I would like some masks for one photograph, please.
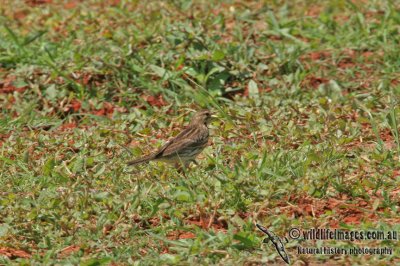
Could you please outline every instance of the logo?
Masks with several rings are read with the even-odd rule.
[[[274,246],[276,250],[282,259],[288,264],[290,264],[290,260],[288,255],[286,251],[283,243],[282,240],[271,231],[261,225],[257,224],[256,223],[257,228],[267,235],[268,237],[263,240],[263,243],[268,243],[270,240]],[[285,238],[286,242],[288,242],[287,238]]]

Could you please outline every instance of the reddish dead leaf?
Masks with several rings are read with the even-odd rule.
[[[374,57],[375,56],[374,52],[370,51],[366,51],[362,53],[362,55],[363,57],[368,59]]]
[[[221,10],[222,9],[211,9],[211,12],[214,16],[218,16],[220,14]]]
[[[347,224],[359,224],[361,220],[362,216],[358,215],[354,215],[356,214],[349,216],[348,216],[343,219],[343,222]]]
[[[104,108],[106,112],[106,114],[112,114],[114,111],[114,107],[111,103],[107,102],[104,102]]]
[[[350,19],[350,16],[341,14],[340,15],[336,15],[334,16],[334,20],[340,25],[342,26],[346,22]]]
[[[162,95],[155,96],[157,97],[150,95],[152,96],[147,96],[146,100],[148,104],[150,104],[152,106],[161,107],[167,105],[162,96]]]
[[[140,255],[144,256],[147,255],[148,251],[147,249],[140,248],[139,251]]]
[[[79,1],[70,1],[66,3],[65,2],[64,7],[66,9],[72,9],[76,7],[79,3]]]
[[[60,126],[60,130],[63,131],[64,131],[76,128],[77,126],[76,122],[72,122],[68,123],[64,123],[64,124]]]
[[[140,145],[140,142],[136,140],[131,140],[131,141],[128,145],[128,146],[135,147]]]
[[[252,216],[252,213],[246,212],[238,212],[238,216],[243,219],[247,219],[247,218]]]
[[[73,146],[75,144],[75,140],[74,139],[70,139],[69,141],[68,139],[68,144],[69,146]]]
[[[333,221],[332,219],[329,223],[329,228],[334,229],[338,229],[339,227],[339,222],[334,216]]]
[[[73,99],[70,103],[63,108],[64,111],[69,113],[72,112],[76,112],[80,110],[81,106],[81,102],[79,100]]]
[[[109,0],[111,1],[106,1],[105,3],[110,6],[116,6],[120,4],[120,0]]]
[[[179,239],[191,239],[196,238],[196,235],[193,233],[191,232],[187,232],[179,235]]]
[[[357,205],[361,207],[365,207],[369,206],[369,203],[368,202],[364,200],[359,200],[361,201],[358,201]]]
[[[340,68],[344,69],[348,68],[352,68],[356,65],[355,64],[352,60],[351,58],[346,58],[342,59],[342,60],[338,62],[337,66]]]
[[[326,210],[333,210],[342,202],[340,201],[339,201],[333,198],[329,198],[328,201],[328,202],[324,208]]]
[[[359,114],[355,109],[354,111],[338,116],[338,119],[346,119],[346,121],[351,121],[356,122],[360,115]],[[367,124],[369,124],[368,122]]]
[[[11,133],[6,133],[8,134],[0,134],[0,140],[4,140],[8,139],[11,135]]]
[[[131,217],[133,223],[138,224],[142,222],[142,219],[139,215],[135,214]]]
[[[196,238],[196,235],[194,233],[190,232],[184,232],[177,230],[178,231],[173,231],[169,233],[168,232],[167,238],[170,240],[187,239],[192,239]]]
[[[12,83],[15,81],[15,77],[13,76],[8,76],[2,81],[0,81],[0,93],[12,93],[16,91],[17,92],[22,92],[26,90],[27,86],[17,87]]]
[[[391,81],[391,85],[396,86],[398,86],[400,84],[400,80],[398,79],[392,79]]]
[[[211,221],[212,218],[210,217],[194,217],[187,220],[187,223],[196,225],[204,229],[207,229],[212,228],[217,231],[226,231],[228,226],[226,222],[227,221],[219,221],[216,217]]]
[[[44,4],[48,4],[52,3],[52,0],[25,0],[25,3],[31,6],[35,6]]]
[[[107,224],[103,227],[102,232],[104,235],[108,235],[111,231],[112,230],[114,229],[114,226],[110,224]]]
[[[81,102],[75,99],[71,101],[71,107],[74,112],[76,112],[80,110],[81,106]]]
[[[8,139],[11,135],[11,133],[7,133],[9,134],[0,134],[0,148],[2,147],[4,142],[3,140],[4,140]]]
[[[293,196],[288,199],[293,203],[289,208],[285,208],[289,214],[293,214],[297,216],[310,216],[319,217],[324,214],[328,211],[333,211],[336,215],[332,219],[343,217],[343,219],[338,219],[342,222],[344,218],[348,217],[346,221],[352,222],[356,219],[361,220],[365,214],[365,213],[357,209],[354,205],[346,204],[344,200],[340,200],[335,198],[331,198],[327,200],[317,199],[312,198],[308,196]],[[361,200],[357,208],[361,207],[363,208],[370,205],[369,203]],[[337,222],[332,222],[333,225]]]
[[[60,258],[68,257],[71,254],[80,250],[81,248],[79,246],[75,245],[71,245],[67,247],[63,249],[62,249],[58,255],[59,259]]]
[[[390,192],[390,196],[394,199],[398,201],[396,202],[400,202],[400,197],[399,199],[400,193],[400,188],[396,188],[398,189],[395,189]],[[398,172],[400,172],[399,169]],[[400,176],[400,173],[399,174]]]
[[[317,77],[316,77],[312,75],[308,75],[303,82],[303,85],[307,87],[311,87],[315,89],[318,89],[321,84],[325,84],[329,82],[329,80],[325,78]]]
[[[326,51],[316,51],[314,52],[309,52],[311,53],[304,55],[306,56],[302,56],[303,59],[307,59],[307,58],[313,61],[322,60],[324,60],[331,57],[331,53]]]
[[[104,116],[105,114],[105,110],[103,109],[98,109],[100,110],[96,110],[92,111],[93,114],[99,116]]]
[[[322,11],[323,10],[323,6],[319,6],[319,5],[314,4],[310,6],[305,10],[307,10],[306,12],[306,16],[311,16],[315,17],[319,16],[319,15]]]
[[[96,86],[101,86],[104,82],[104,80],[108,77],[104,74],[99,73],[95,73],[81,72],[78,71],[71,73],[71,78],[72,78],[78,82],[83,85],[93,84]],[[56,31],[61,29],[55,28],[55,29]]]
[[[400,170],[398,169],[397,169],[393,171],[393,178],[400,177]]]
[[[272,35],[268,36],[269,40],[276,41],[281,41],[283,39],[282,36],[276,35]]]
[[[112,116],[112,115],[114,111],[114,107],[111,103],[107,102],[104,102],[103,104],[103,108],[101,109],[92,111],[92,113],[96,115],[101,116],[107,115],[108,116]]]
[[[30,258],[31,256],[32,255],[23,250],[21,250],[5,247],[0,247],[0,255],[3,255],[7,257],[12,259],[17,258]]]
[[[169,253],[169,249],[168,248],[164,246],[162,252],[161,250],[161,254],[165,254]]]
[[[361,139],[356,139],[346,145],[347,148],[356,148],[361,147],[370,149],[374,148],[377,144],[376,143],[376,137],[375,135],[372,131],[372,127],[370,123],[364,122],[362,123],[361,124],[362,128],[362,132],[363,138]],[[392,133],[390,129],[387,128],[385,129],[380,130],[379,134],[379,138],[383,141],[383,143],[386,149],[394,149],[396,146]]]
[[[361,122],[361,125],[363,129],[371,129],[372,127],[370,123],[366,122]]]
[[[153,226],[158,226],[160,223],[160,219],[157,217],[152,217],[154,218],[151,218],[147,221]]]
[[[84,74],[86,75],[83,75],[82,79],[82,83],[85,85],[86,85],[91,81],[92,77],[92,75],[88,74]]]
[[[358,56],[358,52],[359,51],[352,49],[347,48],[343,50],[342,54],[347,56],[351,59],[353,59],[357,57]]]
[[[13,18],[16,20],[21,20],[25,18],[29,13],[29,11],[27,10],[19,10],[17,11],[13,14]]]
[[[390,129],[387,128],[380,131],[380,138],[385,142],[392,141],[393,139],[393,137]]]
[[[351,1],[353,4],[359,6],[357,7],[362,7],[362,6],[367,4],[369,2],[366,0],[351,0]]]

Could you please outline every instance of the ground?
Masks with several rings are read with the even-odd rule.
[[[4,0],[0,12],[0,264],[163,265],[168,264],[191,265],[202,264],[238,265],[285,264],[271,242],[263,243],[265,236],[254,224],[259,223],[281,238],[291,262],[296,265],[394,265],[400,263],[399,240],[318,240],[292,239],[290,232],[295,228],[301,232],[316,228],[326,228],[330,230],[400,232],[400,163],[399,153],[400,49],[400,5],[395,1],[338,0],[332,1],[215,1],[197,0],[151,1],[69,1],[43,0],[11,1]],[[211,142],[198,159],[199,163],[181,174],[171,166],[156,162],[130,167],[125,162],[155,150],[187,124],[194,111],[209,107],[218,117],[210,126]],[[298,247],[322,247],[348,249],[355,247],[390,248],[392,255],[300,254]]]

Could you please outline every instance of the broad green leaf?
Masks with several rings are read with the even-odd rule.
[[[104,163],[100,168],[94,175],[94,177],[98,177],[104,173],[104,172],[106,168]]]
[[[174,198],[179,201],[183,201],[187,202],[190,201],[191,196],[190,195],[188,192],[184,191],[179,191],[175,193]]]
[[[55,84],[53,84],[49,86],[46,90],[46,94],[48,99],[53,100],[57,98],[58,89],[57,91]]]
[[[254,243],[252,239],[248,236],[247,236],[243,233],[238,233],[233,236],[233,239],[240,241],[246,248],[250,248],[254,246]]]
[[[51,158],[47,160],[42,169],[44,175],[46,176],[50,176],[52,171],[53,170],[55,166],[55,162],[54,158]]]
[[[9,229],[9,226],[7,224],[4,224],[0,225],[0,237],[2,237],[6,235]]]
[[[100,192],[96,194],[95,193],[94,198],[97,200],[101,200],[106,198],[110,195],[109,194],[108,192]]]
[[[113,259],[105,257],[103,258],[96,258],[90,259],[86,261],[81,263],[80,265],[83,266],[94,266],[109,265],[112,260]]]
[[[220,61],[224,59],[225,57],[225,53],[220,50],[216,50],[216,52],[215,50],[212,56],[212,60],[215,61]]]
[[[167,79],[170,78],[171,75],[170,75],[169,71],[161,67],[154,65],[153,65],[148,66],[152,69],[155,74],[161,78]]]
[[[248,87],[249,97],[254,98],[258,97],[259,95],[258,87],[255,81],[254,80],[250,80],[248,84]]]

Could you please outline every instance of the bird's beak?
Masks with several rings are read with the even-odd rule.
[[[212,113],[208,119],[208,123],[211,124],[215,124],[213,123],[219,120],[218,118],[219,118],[217,115],[213,114]]]
[[[215,114],[211,114],[210,119],[211,120],[215,120],[219,117]]]

